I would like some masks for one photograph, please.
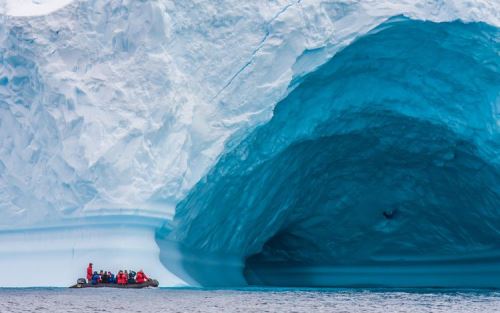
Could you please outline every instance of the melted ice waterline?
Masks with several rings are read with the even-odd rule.
[[[16,275],[5,275],[0,278],[0,286],[4,287],[49,286],[67,287],[74,284],[78,278],[85,278],[88,262],[94,263],[94,270],[109,270],[116,274],[118,270],[131,269],[136,271],[142,268],[149,276],[158,279],[161,286],[186,286],[184,282],[168,271],[159,261],[159,248],[155,242],[155,230],[165,223],[163,219],[136,215],[123,215],[91,216],[68,219],[56,223],[37,227],[4,229],[0,231],[0,265]]]
[[[176,218],[179,226],[170,236],[188,250],[202,254],[241,256],[240,272],[244,272],[249,282],[259,284],[335,286],[356,285],[417,286],[462,286],[497,287],[500,276],[500,257],[497,252],[500,235],[500,86],[499,29],[485,24],[443,23],[421,22],[395,18],[350,45],[317,70],[297,82],[297,87],[275,108],[272,120],[257,129],[221,158],[217,164],[178,207]],[[185,265],[196,279],[205,284],[224,284],[224,278],[210,276],[186,259]]]

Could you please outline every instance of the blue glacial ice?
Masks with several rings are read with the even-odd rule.
[[[45,0],[0,0],[0,267],[24,274],[13,279],[0,276],[0,286],[66,286],[73,282],[90,259],[108,269],[141,266],[165,286],[184,285],[306,284],[315,285],[437,285],[490,286],[497,277],[498,155],[499,101],[498,62],[500,14],[496,0],[391,1],[287,0],[225,1]],[[465,274],[450,278],[457,271]]]
[[[175,218],[177,226],[170,235],[187,257],[180,260],[187,273],[204,284],[232,284],[241,279],[253,284],[314,286],[375,285],[385,286],[445,286],[500,287],[500,57],[500,29],[481,23],[439,23],[415,21],[396,16],[351,44],[313,72],[294,81],[295,89],[275,107],[272,119],[227,149],[207,176],[198,183],[178,206]],[[233,268],[235,273],[222,275],[213,268]],[[205,260],[204,255],[213,255],[215,266]]]

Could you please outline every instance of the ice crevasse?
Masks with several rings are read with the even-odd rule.
[[[241,285],[248,284],[333,286],[446,286],[497,287],[500,275],[498,248],[500,210],[500,141],[499,12],[495,1],[442,1],[419,3],[400,1],[286,1],[241,3],[237,2],[101,1],[39,1],[0,1],[0,216],[0,265],[26,274],[17,282],[3,277],[0,286],[67,285],[79,275],[88,259],[109,268],[142,266],[165,285]]]

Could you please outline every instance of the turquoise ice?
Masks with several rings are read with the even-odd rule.
[[[226,152],[206,177],[202,179],[177,208],[176,220],[179,225],[170,236],[192,255],[208,254],[234,270],[233,275],[220,275],[208,264],[199,264],[194,256],[184,258],[184,265],[192,276],[206,284],[230,284],[241,279],[254,284],[335,286],[342,285],[500,287],[500,31],[483,23],[432,23],[396,17],[378,27],[337,54],[327,63],[308,75],[296,78],[294,90],[276,106],[272,119],[238,142],[228,145]]]

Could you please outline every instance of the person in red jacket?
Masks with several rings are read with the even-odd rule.
[[[92,265],[94,264],[90,263],[89,264],[87,268],[87,281],[90,281],[92,279],[93,273]]]
[[[124,285],[128,284],[127,283],[128,278],[126,276],[123,272],[121,269],[117,275],[117,284]]]
[[[127,283],[128,285],[128,274],[125,274],[128,272],[126,271],[122,273],[122,284],[126,285]]]
[[[136,283],[139,284],[143,283],[149,279],[143,271],[141,268],[137,274],[136,279]]]

